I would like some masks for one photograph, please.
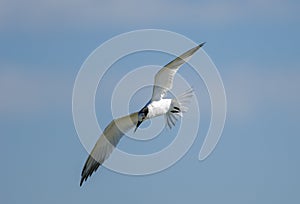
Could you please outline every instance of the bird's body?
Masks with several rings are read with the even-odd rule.
[[[149,111],[146,117],[146,119],[154,118],[155,117],[166,114],[169,110],[171,105],[172,99],[162,99],[158,101],[151,101],[153,102],[149,103],[148,108]]]
[[[97,141],[84,166],[82,171],[80,185],[95,171],[96,171],[101,164],[107,159],[122,137],[126,133],[130,130],[135,127],[135,132],[140,124],[145,120],[164,115],[166,119],[166,125],[170,128],[175,125],[178,118],[181,117],[183,112],[187,111],[187,104],[192,96],[192,90],[187,91],[177,98],[169,99],[164,98],[166,94],[173,86],[173,80],[176,73],[181,66],[183,64],[188,61],[197,50],[204,45],[204,42],[181,55],[163,67],[156,75],[151,99],[140,111],[114,120],[107,126]]]

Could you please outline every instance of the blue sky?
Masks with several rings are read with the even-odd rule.
[[[89,1],[54,1],[40,2],[31,0],[23,3],[8,1],[0,1],[0,96],[0,129],[1,137],[0,150],[1,168],[0,203],[61,203],[65,202],[80,203],[104,202],[115,203],[181,203],[185,202],[224,203],[299,203],[300,159],[299,141],[300,87],[299,76],[300,30],[299,1],[236,1],[153,1],[149,2],[133,1],[109,1],[105,2]],[[169,169],[153,175],[137,177],[119,174],[101,167],[83,187],[79,187],[80,172],[87,155],[77,136],[72,119],[72,90],[76,75],[87,56],[102,43],[114,36],[125,32],[145,28],[154,28],[165,29],[180,33],[197,42],[207,42],[204,49],[217,66],[222,77],[226,91],[228,103],[227,119],[222,137],[213,154],[203,161],[197,161],[199,149],[203,141],[209,118],[204,116],[202,128],[194,144],[190,150],[182,159]],[[104,127],[112,118],[110,113],[98,107],[98,119]],[[173,58],[166,55],[156,55],[152,59],[163,65]],[[207,94],[196,96],[207,103]],[[97,102],[106,104],[110,101],[102,101],[97,95]],[[189,72],[182,71],[181,75],[188,76]],[[126,139],[120,146],[126,148]],[[131,67],[123,68],[130,71]],[[200,91],[204,87],[199,85]]]

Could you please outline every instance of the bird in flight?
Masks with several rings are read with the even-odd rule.
[[[195,52],[206,43],[202,43],[197,46],[187,51],[164,66],[155,76],[152,96],[149,102],[138,112],[113,120],[104,130],[102,134],[99,138],[86,161],[81,174],[80,187],[85,180],[95,172],[102,163],[107,159],[114,149],[123,135],[131,129],[135,127],[134,132],[136,131],[143,121],[159,116],[164,115],[166,119],[166,125],[170,128],[175,125],[175,123],[187,109],[186,105],[193,94],[193,90],[188,90],[178,97],[172,99],[164,98],[168,91],[172,89],[174,76],[181,66],[190,59]]]

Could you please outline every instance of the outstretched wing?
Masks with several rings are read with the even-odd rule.
[[[80,186],[81,186],[83,182],[87,180],[88,177],[92,175],[93,172],[97,170],[100,165],[107,159],[114,149],[123,135],[135,126],[136,126],[138,119],[138,112],[131,114],[117,119],[112,121],[105,129],[103,133],[98,140],[86,161],[82,171],[81,176]]]
[[[201,43],[201,44],[189,50],[172,61],[166,65],[155,75],[155,79],[152,96],[152,101],[156,101],[162,99],[168,91],[172,88],[173,84],[173,80],[176,73],[183,64],[188,61],[197,50],[205,44],[206,43]]]

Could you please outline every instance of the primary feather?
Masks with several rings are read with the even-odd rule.
[[[138,120],[138,112],[131,114],[117,119],[112,121],[105,129],[103,133],[97,141],[94,147],[85,163],[84,167],[82,171],[81,176],[80,186],[82,185],[83,181],[86,181],[88,177],[92,175],[93,172],[97,170],[100,165],[107,159],[122,137],[122,136],[136,125]]]
[[[201,44],[189,50],[172,61],[163,67],[155,76],[153,91],[151,101],[156,101],[161,99],[165,96],[168,91],[172,89],[173,85],[173,80],[176,73],[183,64],[188,61],[197,50],[202,47],[205,43],[201,43]]]

